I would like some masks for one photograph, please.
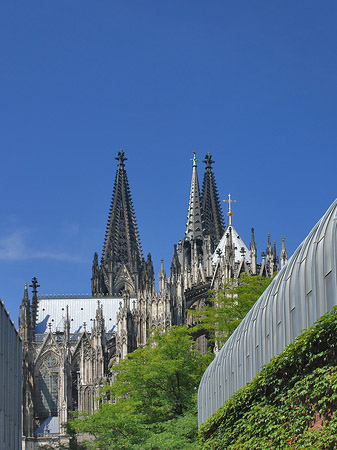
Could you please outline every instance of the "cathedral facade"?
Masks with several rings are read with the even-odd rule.
[[[205,168],[201,190],[199,185],[196,154],[192,160],[192,176],[186,230],[181,240],[175,245],[170,270],[167,276],[162,259],[159,274],[159,290],[156,292],[153,266],[150,253],[145,260],[142,253],[125,165],[126,158],[122,149],[116,158],[118,162],[102,257],[95,253],[93,258],[90,296],[39,296],[37,278],[32,279],[32,297],[30,301],[27,283],[20,311],[19,328],[23,349],[23,399],[22,408],[24,449],[37,449],[41,443],[62,439],[65,434],[64,425],[73,410],[90,412],[99,407],[98,392],[103,383],[110,380],[110,369],[112,365],[134,350],[145,345],[151,329],[160,327],[165,329],[173,325],[191,324],[192,316],[187,315],[187,310],[200,307],[208,301],[209,290],[221,288],[228,279],[238,279],[241,273],[271,277],[288,260],[283,238],[280,258],[277,258],[275,240],[272,246],[269,233],[266,252],[262,254],[262,260],[258,262],[253,228],[249,250],[232,225],[231,195],[228,199],[228,220],[225,224],[213,171],[213,161],[209,152],[204,159]],[[201,349],[205,343],[201,336],[199,344]]]

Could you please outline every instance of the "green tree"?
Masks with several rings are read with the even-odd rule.
[[[223,345],[255,303],[264,291],[269,285],[272,279],[258,276],[241,275],[240,280],[229,280],[222,290],[215,291],[211,291],[212,298],[210,299],[210,303],[200,310],[190,309],[188,314],[193,315],[194,319],[197,323],[192,329],[195,333],[206,332],[210,342],[216,342],[221,346]]]
[[[138,349],[113,367],[114,382],[110,385],[105,385],[102,391],[102,406],[90,416],[84,415],[70,422],[70,429],[77,433],[89,433],[94,439],[86,444],[86,448],[99,449],[135,449],[139,450],[144,449],[160,450],[164,449],[191,449],[191,443],[197,438],[196,395],[198,386],[202,375],[212,358],[211,354],[201,355],[196,349],[193,340],[186,327],[171,327],[167,332],[156,332],[144,348]],[[118,399],[113,404],[108,399]]]

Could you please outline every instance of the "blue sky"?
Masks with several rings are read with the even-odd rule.
[[[233,223],[248,245],[251,227],[255,228],[258,252],[265,251],[268,230],[280,250],[281,236],[285,234],[288,253],[292,253],[336,197],[337,91],[337,4],[336,0],[316,1],[202,1],[114,0],[48,1],[36,0],[0,2],[1,102],[0,106],[1,148],[0,295],[13,320],[17,321],[25,281],[37,276],[41,293],[89,293],[93,252],[101,254],[116,168],[115,157],[121,147],[128,158],[126,164],[144,255],[151,251],[157,274],[162,256],[168,273],[174,244],[184,235],[190,186],[192,150],[197,150],[199,179],[203,177],[205,153],[210,152],[215,160],[214,169],[220,197],[227,198],[229,191],[235,200]]]

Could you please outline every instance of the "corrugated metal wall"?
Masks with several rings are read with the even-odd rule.
[[[337,303],[337,277],[336,273],[337,257],[337,199],[312,230],[277,276],[259,299],[207,369],[204,374],[199,387],[198,398],[198,407],[199,425],[205,421],[211,415],[234,393],[251,380],[272,357],[278,354],[299,335],[302,330],[309,327],[322,315],[333,308]]]
[[[21,450],[21,407],[22,385],[22,354],[21,341],[15,328],[13,323],[4,307],[4,305],[0,300],[0,450]]]

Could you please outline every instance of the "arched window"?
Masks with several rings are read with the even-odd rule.
[[[58,386],[59,370],[57,357],[53,354],[49,353],[42,361],[39,367],[37,374],[37,411],[38,415],[43,417],[52,416],[57,416],[58,396]]]
[[[90,415],[92,412],[92,395],[91,388],[89,387],[87,387],[84,392],[84,410],[87,411]]]

